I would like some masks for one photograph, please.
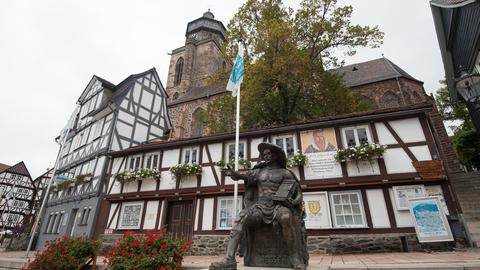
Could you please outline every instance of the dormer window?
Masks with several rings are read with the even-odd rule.
[[[174,86],[176,86],[180,84],[181,83],[183,70],[184,61],[182,57],[180,57],[177,61],[175,69],[175,73]]]

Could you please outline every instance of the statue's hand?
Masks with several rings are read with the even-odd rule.
[[[235,172],[227,163],[226,168],[223,168],[222,171],[224,172],[225,176],[227,176],[231,177],[233,178],[231,179],[236,178],[235,175],[234,171]]]

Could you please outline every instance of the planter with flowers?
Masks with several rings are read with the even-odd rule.
[[[26,266],[21,269],[26,270],[32,270],[55,269],[72,270],[83,269],[82,266],[86,265],[87,261],[91,260],[94,266],[96,263],[96,255],[100,245],[99,241],[92,240],[85,238],[76,238],[65,237],[46,242],[47,246],[45,250],[36,252],[34,260],[29,262]]]
[[[297,167],[304,166],[308,163],[308,159],[306,155],[300,152],[299,152],[287,159],[287,166],[290,167]]]
[[[126,184],[132,182],[140,180],[146,180],[144,179],[152,178],[156,180],[160,180],[161,176],[160,172],[156,170],[146,169],[139,169],[141,170],[131,171],[126,171],[118,173],[114,175],[114,180],[117,181],[122,184]]]
[[[200,175],[202,172],[202,166],[201,166],[197,164],[183,163],[171,167],[169,171],[174,175],[176,180],[179,181],[183,178],[187,176],[194,175]]]
[[[341,149],[337,150],[337,152],[335,156],[335,160],[339,162],[354,161],[357,167],[360,173],[360,169],[358,165],[360,161],[368,161],[373,169],[372,160],[380,158],[384,154],[386,147],[378,144],[360,144],[362,145],[349,147],[345,149]]]
[[[181,269],[181,265],[184,257],[189,249],[190,243],[181,239],[174,239],[164,230],[159,231],[151,231],[145,234],[135,234],[132,232],[126,232],[121,239],[117,242],[113,248],[104,254],[105,258],[104,262],[108,264],[109,268],[113,270],[138,269]]]
[[[223,160],[216,162],[216,166],[220,167],[221,169],[225,169],[227,168],[227,164],[232,170],[235,166],[235,160],[232,159],[227,163]],[[252,163],[250,160],[244,159],[239,159],[239,169],[250,169],[252,165]]]

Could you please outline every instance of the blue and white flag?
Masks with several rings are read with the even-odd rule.
[[[239,43],[239,50],[235,60],[235,63],[233,67],[232,72],[229,79],[226,90],[232,92],[232,97],[236,97],[238,89],[239,89],[241,83],[242,83],[244,75],[244,50],[243,46]]]

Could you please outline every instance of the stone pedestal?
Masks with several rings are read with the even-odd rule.
[[[248,246],[247,251],[250,251],[245,254],[244,263],[245,266],[262,267],[280,267],[291,268],[290,255],[289,256],[287,245],[281,233],[282,232],[275,232],[273,225],[269,224],[249,229],[247,235],[247,241],[246,245]]]

